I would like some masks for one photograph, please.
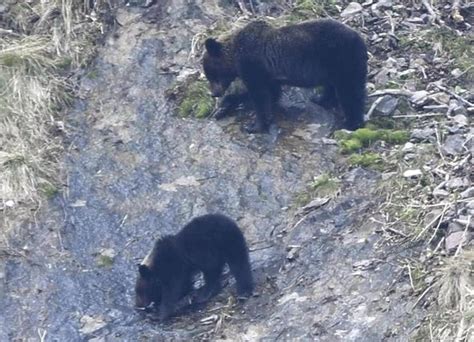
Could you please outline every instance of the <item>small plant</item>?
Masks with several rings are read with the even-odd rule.
[[[350,165],[354,166],[371,167],[377,169],[379,168],[383,161],[380,155],[376,153],[371,152],[367,152],[367,153],[358,154],[354,154],[349,157],[349,161]]]
[[[339,178],[332,177],[328,174],[322,174],[314,178],[310,185],[314,193],[322,197],[334,194],[339,190],[340,184]]]
[[[360,128],[353,132],[352,136],[352,139],[356,139],[356,140],[360,141],[361,144],[366,147],[378,140],[380,140],[382,136],[382,132],[377,130],[373,130],[368,128]]]
[[[110,267],[112,266],[114,261],[113,258],[107,255],[102,255],[102,254],[98,256],[97,262],[99,267]]]
[[[210,115],[214,107],[214,101],[209,95],[207,83],[201,80],[197,80],[197,81],[190,83],[188,87],[184,89],[184,94],[181,100],[178,100],[179,103],[178,108],[178,112],[181,117],[186,117],[193,116],[197,118],[204,118]]]
[[[57,187],[50,183],[44,183],[40,185],[40,189],[43,194],[45,194],[46,197],[50,199],[51,198],[55,196],[59,191]]]

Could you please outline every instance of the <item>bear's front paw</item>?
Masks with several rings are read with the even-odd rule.
[[[223,119],[225,117],[229,115],[228,110],[228,109],[223,107],[219,107],[210,115],[217,120]]]
[[[268,131],[268,127],[258,122],[255,122],[251,124],[244,125],[244,129],[247,133],[252,134],[265,133]]]

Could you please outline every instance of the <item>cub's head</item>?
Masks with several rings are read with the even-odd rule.
[[[210,84],[210,88],[212,96],[217,97],[221,97],[232,82],[237,76],[236,70],[230,45],[230,41],[219,42],[213,38],[208,38],[205,42],[206,51],[203,58],[203,67],[205,75]]]
[[[155,305],[160,303],[161,299],[161,287],[160,282],[158,278],[151,268],[147,265],[143,263],[139,265],[138,273],[138,277],[136,282],[135,291],[136,296],[135,300],[135,304],[137,308],[147,308],[154,301]]]

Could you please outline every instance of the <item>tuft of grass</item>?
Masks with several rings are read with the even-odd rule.
[[[352,154],[349,158],[349,164],[353,166],[355,166],[370,167],[375,169],[379,169],[383,161],[382,157],[377,153],[369,152],[365,152],[367,153],[357,154]]]
[[[310,186],[315,194],[320,197],[324,197],[328,196],[333,195],[339,191],[340,185],[340,180],[328,174],[323,174],[313,178],[313,182],[310,183]]]
[[[357,140],[364,146],[368,146],[376,141],[381,139],[382,135],[382,132],[378,130],[374,130],[367,128],[360,128],[353,132],[352,137],[352,139],[356,139]]]
[[[41,201],[54,195],[59,187],[59,170],[58,161],[63,150],[59,127],[64,127],[60,118],[61,112],[71,104],[73,86],[71,72],[85,65],[91,60],[96,48],[95,40],[103,29],[101,20],[92,20],[89,16],[89,1],[58,0],[44,1],[34,0],[27,2],[7,2],[5,6],[6,15],[2,27],[9,30],[12,34],[0,35],[0,203],[16,203],[15,212],[28,212],[28,208],[33,209],[38,208]],[[2,227],[0,233],[8,235],[10,224],[15,225],[12,213],[3,212],[7,224]],[[97,0],[94,9],[97,13],[106,8],[110,10],[106,0]]]
[[[340,180],[333,176],[329,174],[321,174],[321,175],[314,177],[312,182],[308,184],[305,190],[299,193],[295,196],[294,203],[297,208],[302,207],[310,202],[313,198],[318,197],[332,197],[336,196],[339,191],[340,187]]]
[[[335,0],[297,0],[294,4],[292,9],[287,19],[290,22],[297,22],[303,20],[314,19],[312,18],[323,16],[334,15],[338,13],[339,11],[336,5],[338,2]]]
[[[382,132],[381,139],[387,142],[387,143],[399,145],[400,144],[406,143],[409,139],[409,134],[407,131],[401,130],[389,131],[391,130],[386,130]]]
[[[435,285],[438,290],[437,299],[438,308],[437,313],[434,318],[434,325],[433,329],[434,340],[443,341],[472,341],[474,338],[474,286],[473,278],[474,266],[474,250],[465,250],[453,257],[444,259],[444,265],[439,268]]]
[[[56,195],[59,191],[58,187],[50,183],[41,183],[39,189],[40,187],[40,191],[49,199],[50,199]]]
[[[114,263],[114,259],[111,257],[107,255],[102,255],[102,254],[98,256],[97,263],[99,267],[111,267],[113,264]]]
[[[344,153],[352,153],[357,151],[361,149],[363,145],[362,144],[358,139],[348,138],[350,139],[340,141],[341,151]]]
[[[182,98],[179,102],[178,108],[178,112],[181,117],[193,116],[197,118],[204,118],[210,115],[214,107],[214,103],[213,99],[209,96],[209,92],[207,83],[202,80],[197,80],[197,81],[190,83],[186,89],[184,90],[184,94]]]

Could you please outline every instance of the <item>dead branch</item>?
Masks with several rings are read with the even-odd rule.
[[[368,97],[369,97],[381,96],[386,95],[404,96],[411,97],[413,94],[413,92],[403,89],[384,89],[382,90],[378,90],[368,95]]]
[[[460,101],[467,105],[471,107],[474,107],[474,104],[470,102],[454,92],[445,87],[441,85],[436,83],[432,83],[434,86],[443,91],[451,95]]]
[[[371,106],[369,110],[366,114],[364,118],[365,121],[369,120],[373,113],[375,109],[378,105],[383,99],[383,97],[380,97],[374,101]]]

